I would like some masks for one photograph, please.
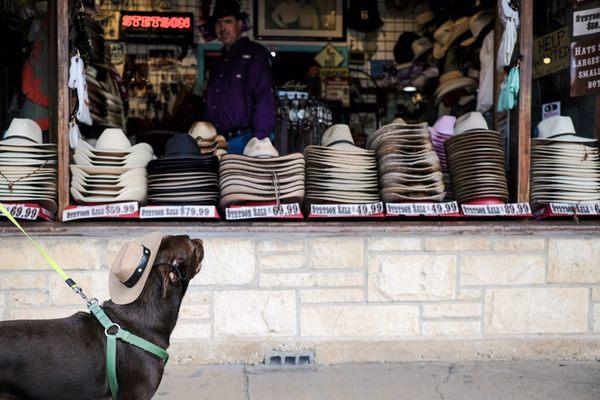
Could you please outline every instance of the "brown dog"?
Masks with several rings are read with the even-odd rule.
[[[0,399],[88,400],[111,399],[106,372],[106,339],[102,325],[89,313],[80,312],[70,317],[52,320],[24,320],[0,322]],[[128,331],[165,349],[169,347],[170,335],[175,327],[181,302],[191,279],[199,272],[204,253],[201,239],[191,239],[187,236],[167,236],[162,239],[160,247],[140,296],[130,304],[118,305],[108,300],[102,306],[112,321]],[[152,399],[160,383],[164,369],[162,361],[153,355],[132,345],[117,341],[117,375],[119,386],[119,399],[136,400]]]

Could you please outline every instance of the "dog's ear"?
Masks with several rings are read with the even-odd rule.
[[[163,298],[165,298],[166,294],[169,284],[180,285],[180,279],[179,270],[176,268],[184,261],[180,258],[173,260],[172,264],[164,264],[159,267],[159,270],[162,277],[163,287]]]

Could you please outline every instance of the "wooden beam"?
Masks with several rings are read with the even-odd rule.
[[[520,5],[520,16],[519,39],[520,52],[523,59],[520,66],[520,85],[518,107],[518,143],[516,150],[518,153],[517,201],[522,202],[529,201],[530,172],[531,132],[532,70],[533,44],[533,0],[521,0]]]
[[[49,62],[50,86],[50,117],[53,130],[52,139],[57,140],[58,148],[58,204],[57,219],[62,220],[62,210],[69,204],[69,140],[68,136],[69,112],[69,90],[67,85],[68,81],[69,59],[68,37],[69,33],[69,9],[68,0],[50,0],[49,4],[50,40]]]
[[[595,96],[595,137],[596,139],[600,139],[600,95]]]

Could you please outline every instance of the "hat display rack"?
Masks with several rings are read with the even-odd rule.
[[[269,138],[258,139],[253,137],[246,146],[242,155],[228,154],[221,157],[219,168],[220,208],[225,209],[236,206],[253,205],[268,205],[295,204],[302,205],[305,195],[305,159],[301,153],[293,153],[281,157],[274,147]]]
[[[21,203],[38,205],[53,215],[57,210],[57,169],[58,163],[57,144],[44,142],[41,128],[34,120],[14,118],[0,141],[0,202],[5,203]]]
[[[374,151],[355,147],[349,125],[337,124],[329,128],[324,134],[320,146],[307,146],[304,151],[306,161],[306,200],[308,204],[352,204],[375,203],[380,201],[376,159]]]

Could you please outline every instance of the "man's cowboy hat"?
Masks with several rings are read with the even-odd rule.
[[[569,142],[592,143],[596,142],[596,139],[577,136],[575,130],[573,123],[570,117],[562,116],[554,116],[543,120],[537,125],[538,135],[535,139],[562,142]]]
[[[142,237],[124,243],[117,255],[111,267],[109,278],[109,293],[113,302],[120,305],[132,303],[138,298],[142,291],[149,276],[158,252],[163,236],[162,232],[153,232]]]
[[[244,156],[256,158],[274,158],[279,156],[278,152],[272,144],[268,137],[259,140],[255,137],[253,137],[247,144],[243,152]]]
[[[30,119],[24,119],[14,118],[4,135],[3,140],[0,140],[0,145],[21,146],[37,147],[56,146],[56,144],[50,143],[43,143],[42,131],[39,125],[34,121]]]

